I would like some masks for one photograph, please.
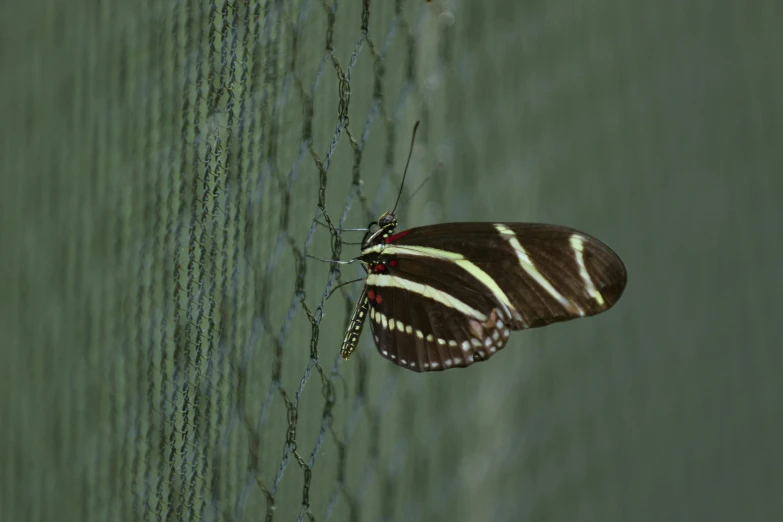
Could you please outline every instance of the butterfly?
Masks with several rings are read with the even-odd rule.
[[[533,223],[461,222],[437,224],[396,231],[398,223],[394,213],[399,202],[399,193],[394,208],[369,225],[361,245],[361,254],[352,261],[360,261],[368,275],[351,317],[341,347],[341,356],[347,360],[356,348],[365,323],[369,320],[373,338],[380,354],[397,365],[417,373],[467,367],[490,358],[507,344],[511,331],[529,329],[605,312],[618,301],[626,287],[627,273],[624,263],[608,246],[586,233],[563,226]],[[418,125],[418,121],[413,130],[411,152]],[[402,183],[410,160],[409,152]]]

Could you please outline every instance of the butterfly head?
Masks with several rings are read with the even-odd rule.
[[[387,230],[391,232],[396,228],[397,224],[397,220],[394,214],[387,210],[383,215],[379,217],[377,223],[380,229]]]
[[[377,221],[370,223],[368,227],[368,231],[365,236],[362,242],[362,249],[364,250],[384,241],[384,240],[392,235],[398,224],[396,217],[392,212],[388,211],[379,217]],[[374,229],[375,225],[379,228]]]

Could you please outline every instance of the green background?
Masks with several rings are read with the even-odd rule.
[[[283,1],[209,2],[48,2],[0,7],[1,135],[0,400],[0,520],[307,520],[783,520],[783,387],[780,333],[781,181],[783,5],[778,1],[672,0],[353,2]],[[614,310],[598,317],[514,335],[502,355],[468,370],[419,375],[399,369],[378,357],[367,334],[350,362],[339,361],[339,343],[358,285],[344,287],[318,308],[335,275],[327,264],[302,255],[355,257],[361,233],[331,234],[316,218],[359,228],[393,205],[414,120],[422,121],[403,200],[431,173],[431,178],[399,215],[403,227],[450,220],[541,221],[573,226],[600,237],[621,255],[629,268],[629,288]],[[351,266],[341,269],[343,282],[361,274]]]

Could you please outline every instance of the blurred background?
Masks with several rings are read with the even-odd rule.
[[[211,520],[783,521],[783,360],[780,337],[781,181],[783,4],[776,1],[690,0],[398,1],[58,1],[0,6],[2,256],[0,260],[0,519],[6,521]],[[541,221],[576,227],[602,239],[623,257],[629,270],[629,287],[616,308],[601,316],[514,335],[501,354],[484,364],[436,374],[414,374],[383,361],[367,333],[351,361],[339,360],[339,343],[360,284],[346,285],[324,301],[328,289],[362,274],[355,266],[335,268],[306,256],[354,258],[362,233],[332,231],[316,222],[359,228],[393,206],[414,121],[421,123],[403,201],[430,175],[430,179],[400,213],[401,227],[454,220]]]

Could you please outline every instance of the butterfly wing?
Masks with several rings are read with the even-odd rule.
[[[487,359],[506,344],[510,330],[526,329],[596,314],[611,308],[621,296],[627,281],[626,269],[619,257],[603,243],[589,235],[566,227],[527,223],[450,223],[415,228],[398,233],[362,252],[362,258],[375,263],[367,281],[372,329],[379,350],[383,356],[404,367],[418,371],[427,371],[468,366],[474,362]]]
[[[509,328],[500,318],[493,302],[480,291],[473,291],[469,299],[455,297],[447,291],[456,292],[459,283],[449,282],[443,277],[421,278],[415,283],[409,279],[412,273],[428,266],[416,259],[399,259],[399,269],[393,268],[384,275],[372,274],[368,277],[367,293],[370,305],[369,320],[376,345],[382,356],[403,367],[419,372],[445,370],[454,367],[466,367],[476,362],[487,359],[505,346],[509,336]],[[463,295],[467,288],[461,288]]]

